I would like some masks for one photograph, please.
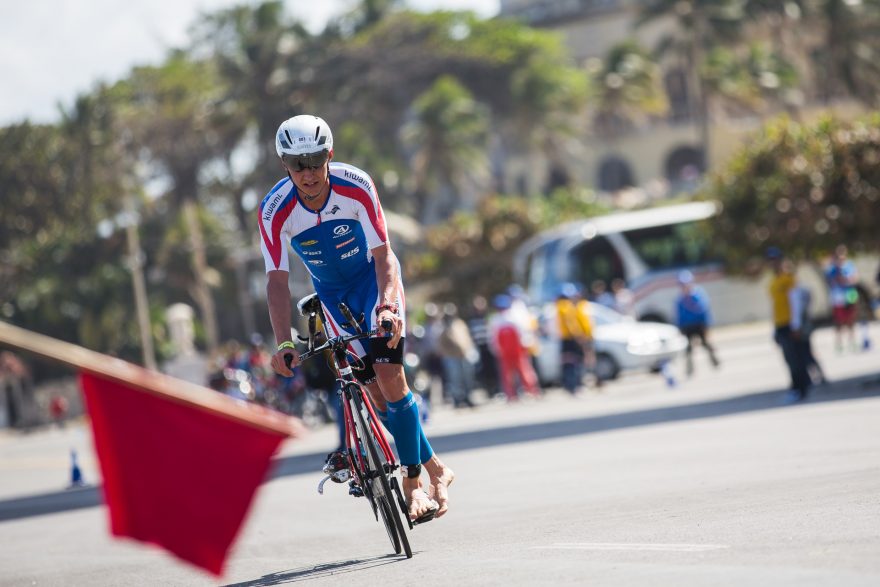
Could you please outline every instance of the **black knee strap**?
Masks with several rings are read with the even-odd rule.
[[[418,478],[421,474],[422,467],[420,463],[415,465],[402,465],[403,470],[406,474],[407,478]]]

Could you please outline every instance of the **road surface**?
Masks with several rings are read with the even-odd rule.
[[[807,402],[787,406],[783,401],[787,376],[766,324],[720,330],[715,334],[722,365],[716,372],[697,348],[695,376],[670,389],[659,376],[633,375],[576,398],[552,389],[544,399],[511,406],[493,402],[469,411],[435,410],[427,429],[435,448],[457,472],[449,515],[412,531],[413,560],[390,556],[385,532],[370,516],[366,502],[345,496],[343,486],[328,486],[323,497],[315,492],[322,458],[335,442],[332,426],[285,445],[272,478],[262,487],[222,580],[216,580],[152,547],[108,537],[106,512],[95,487],[66,491],[70,448],[77,448],[87,481],[97,481],[88,431],[80,425],[23,435],[0,433],[0,585],[233,585],[336,584],[341,580],[367,586],[405,582],[424,586],[477,585],[673,585],[876,586],[880,578],[880,349],[836,355],[829,330],[815,335],[817,353],[832,383],[816,390]],[[880,344],[880,326],[873,325],[873,340]]]

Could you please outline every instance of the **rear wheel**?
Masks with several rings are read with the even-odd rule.
[[[364,448],[367,465],[366,481],[375,502],[374,507],[382,519],[396,554],[400,554],[402,549],[408,558],[412,558],[412,552],[401,517],[401,512],[396,506],[390,478],[393,478],[393,472],[375,436],[374,429],[378,430],[378,423],[374,423],[364,403],[360,388],[350,390],[355,410],[353,414],[359,437]]]

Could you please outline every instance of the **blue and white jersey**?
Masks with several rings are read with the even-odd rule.
[[[266,271],[279,270],[289,271],[289,261],[285,243],[289,243],[308,269],[317,289],[326,290],[343,289],[363,279],[376,279],[371,249],[386,243],[388,239],[384,216],[374,183],[367,173],[348,164],[331,162],[329,166],[330,194],[323,207],[316,211],[311,210],[303,203],[293,182],[288,177],[277,183],[261,203],[259,224]]]

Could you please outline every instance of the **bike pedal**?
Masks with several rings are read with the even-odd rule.
[[[356,497],[363,497],[364,493],[361,487],[352,483],[349,489],[349,495]]]

